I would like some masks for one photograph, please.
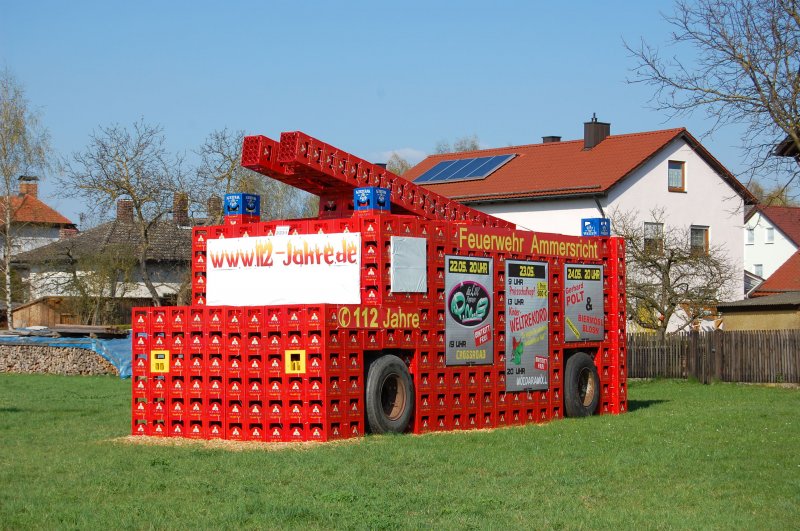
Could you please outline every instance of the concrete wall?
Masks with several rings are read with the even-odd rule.
[[[800,310],[777,310],[769,312],[740,312],[725,314],[723,316],[723,329],[728,331],[739,330],[771,330],[794,329],[800,329]]]
[[[548,200],[478,204],[469,204],[473,207],[484,212],[512,222],[525,229],[540,232],[546,232],[579,236],[581,232],[580,219],[585,218],[594,218],[602,216],[593,198],[582,198],[580,199]],[[606,202],[605,198],[600,198],[602,206]]]
[[[29,287],[29,300],[34,300],[42,297],[74,295],[68,290],[72,276],[70,272],[49,270],[39,265],[32,265],[30,271],[22,271],[22,279]],[[182,269],[173,264],[157,264],[149,266],[150,276],[160,297],[161,296],[176,294],[188,272],[189,267],[188,262]],[[149,298],[150,296],[137,267],[130,284],[118,284],[116,296],[127,298]],[[88,274],[79,271],[79,275]]]
[[[56,227],[41,226],[32,224],[23,224],[16,226],[12,226],[12,242],[14,246],[12,256],[60,240],[60,229]],[[0,236],[0,256],[4,256],[5,244],[5,238]]]

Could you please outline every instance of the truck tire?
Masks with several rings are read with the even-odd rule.
[[[598,372],[592,360],[586,353],[580,352],[574,354],[567,360],[564,383],[564,401],[566,417],[583,417],[592,415],[598,407],[600,392],[600,382]]]
[[[412,416],[414,404],[413,382],[406,365],[401,359],[393,355],[384,355],[376,360],[369,366],[366,385],[366,409],[367,424],[370,431],[375,434],[390,433],[402,433],[406,431]]]

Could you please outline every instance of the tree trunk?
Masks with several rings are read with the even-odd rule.
[[[115,271],[111,276],[109,284],[109,295],[103,298],[101,317],[101,324],[113,324],[112,319],[115,315],[114,309],[118,294],[117,293],[117,287],[119,280],[119,273]]]
[[[12,306],[11,265],[13,242],[11,233],[12,225],[11,198],[10,193],[5,196],[4,245],[4,253],[3,260],[4,266],[5,298],[6,306],[7,326],[8,330],[14,330]]]
[[[98,324],[99,313],[100,311],[100,306],[102,303],[102,295],[95,294],[93,306],[91,312],[90,320],[90,324],[94,326]]]
[[[143,245],[138,259],[140,268],[140,272],[144,283],[147,288],[152,300],[153,306],[161,306],[158,293],[151,280],[147,266],[146,259],[148,245]]]
[[[192,285],[192,280],[190,276],[189,279],[182,282],[177,291],[176,296],[176,305],[180,306],[192,304],[192,293],[191,289]]]
[[[149,231],[150,223],[146,222],[140,214],[138,220],[141,242],[140,250],[138,260],[142,279],[150,295],[153,306],[161,306],[158,293],[151,280],[147,266],[147,256],[149,248]]]
[[[14,330],[12,306],[11,278],[10,263],[11,261],[10,250],[6,248],[6,253],[4,258],[5,274],[6,303],[7,325],[8,330]]]

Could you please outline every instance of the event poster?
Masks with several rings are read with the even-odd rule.
[[[566,323],[565,330],[566,342],[602,340],[604,336],[603,291],[603,267],[598,265],[584,265],[566,264],[565,269],[565,319]]]
[[[455,256],[445,256],[446,348],[446,365],[493,364],[494,331],[493,282],[493,267],[492,259],[486,258]]]
[[[506,260],[506,353],[505,358],[506,380],[506,391],[543,390],[548,388],[549,360],[548,340],[549,336],[549,321],[548,264],[544,262],[531,262]]]

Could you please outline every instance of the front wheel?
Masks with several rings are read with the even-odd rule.
[[[393,355],[384,355],[376,360],[370,365],[367,376],[366,389],[366,413],[368,427],[372,433],[400,433],[405,432],[411,419],[414,403],[413,381],[406,365],[401,359]]]
[[[583,352],[574,353],[567,361],[564,384],[564,402],[566,415],[570,417],[583,417],[592,415],[598,407],[600,392],[600,382],[598,372],[591,358]]]

